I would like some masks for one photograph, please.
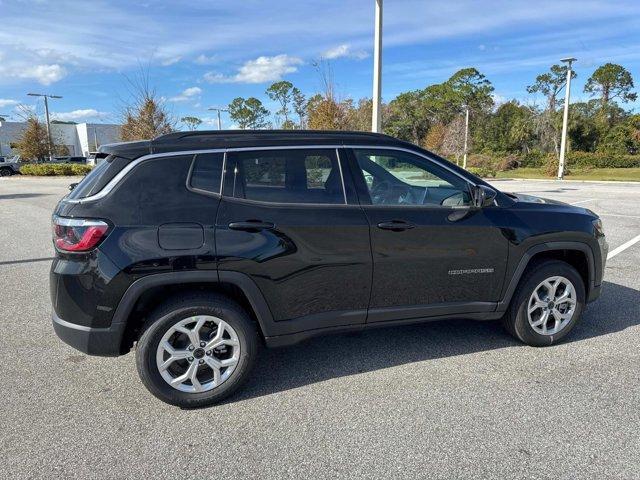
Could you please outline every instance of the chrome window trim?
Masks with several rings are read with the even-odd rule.
[[[341,162],[342,164],[342,159],[341,159],[339,151],[341,149],[337,148],[336,147],[335,152],[336,156],[340,174],[342,187],[343,188],[344,204],[346,205],[348,204],[346,191],[346,187],[345,185],[343,172]]]
[[[67,199],[67,203],[78,204],[94,202],[106,196],[136,167],[141,163],[150,160],[175,156],[195,155],[207,153],[224,153],[222,178],[221,187],[226,173],[226,160],[228,152],[234,152],[268,150],[311,149],[332,149],[336,150],[346,204],[348,205],[340,157],[337,151],[341,149],[376,149],[401,151],[416,155],[436,164],[454,174],[473,186],[477,186],[474,182],[437,160],[414,150],[398,146],[355,144],[326,144],[324,145],[286,145],[207,149],[190,150],[156,153],[151,153],[140,157],[132,161],[116,175],[97,193],[80,199]],[[324,205],[340,205],[338,204],[320,204]],[[304,203],[300,205],[312,205]]]

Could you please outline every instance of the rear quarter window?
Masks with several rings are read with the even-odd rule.
[[[191,174],[189,180],[189,186],[193,189],[209,193],[219,194],[221,190],[222,172],[224,155],[222,152],[216,153],[195,154],[191,168]]]

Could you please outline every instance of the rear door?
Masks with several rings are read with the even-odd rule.
[[[351,150],[352,167],[363,207],[370,223],[374,266],[372,292],[368,322],[395,320],[431,316],[490,311],[494,309],[502,284],[506,262],[508,242],[492,220],[494,207],[479,209],[471,206],[470,183],[454,172],[423,156],[402,150],[373,148]]]
[[[216,240],[220,271],[230,270],[247,274],[260,289],[276,322],[282,322],[283,334],[312,329],[364,323],[369,299],[372,268],[368,223],[364,213],[357,203],[355,191],[349,177],[345,179],[339,159],[339,152],[334,148],[297,148],[230,151],[226,154],[224,187],[216,224]]]

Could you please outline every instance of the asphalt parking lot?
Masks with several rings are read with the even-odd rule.
[[[495,181],[497,188],[553,198],[589,208],[601,215],[613,256],[608,261],[602,298],[588,308],[567,342],[539,350],[518,344],[494,322],[452,321],[315,339],[291,348],[264,352],[246,388],[222,406],[185,412],[157,401],[138,381],[132,354],[118,358],[88,357],[60,342],[51,329],[48,272],[53,251],[50,238],[50,213],[71,180],[66,178],[0,178],[0,363],[3,371],[0,428],[0,478],[118,478],[146,476],[152,478],[463,478],[640,479],[640,242],[632,243],[640,234],[640,184],[537,181]]]

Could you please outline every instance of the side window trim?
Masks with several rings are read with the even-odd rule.
[[[340,149],[336,148],[335,151],[338,167],[341,180],[342,190],[344,200],[344,204],[347,205],[348,203],[345,184],[343,171],[342,166],[342,160],[340,156]]]
[[[255,150],[299,149],[303,148],[326,149],[340,149],[350,151],[354,149],[368,149],[375,148],[408,152],[421,157],[451,172],[471,185],[476,186],[473,181],[434,158],[412,149],[395,146],[368,144],[351,144],[347,142],[337,143],[318,145],[292,145],[249,147],[219,148],[208,148],[196,150],[192,149],[158,153],[150,153],[137,158],[131,161],[121,170],[105,185],[98,191],[80,199],[71,198],[67,199],[67,203],[82,204],[94,202],[106,196],[135,168],[144,161],[158,159],[169,156],[190,155],[221,152],[225,153],[223,169],[226,169],[226,152],[234,152]],[[350,162],[344,164],[339,163],[341,169]],[[223,181],[227,171],[223,170]],[[355,204],[348,201],[347,206]],[[349,168],[352,178],[354,173]],[[333,204],[334,206],[343,204]],[[342,179],[344,184],[344,175]],[[216,195],[209,192],[210,195]]]
[[[285,145],[281,146],[255,147],[244,147],[227,149],[224,156],[221,186],[221,196],[229,200],[259,204],[303,207],[320,206],[326,206],[337,207],[354,206],[348,202],[347,196],[341,156],[339,151],[341,147],[334,145],[304,145],[288,146]],[[224,187],[227,173],[227,153],[246,152],[273,151],[274,150],[326,150],[333,151],[335,154],[341,181],[343,203],[317,203],[295,202],[273,202],[235,197],[226,192]]]

